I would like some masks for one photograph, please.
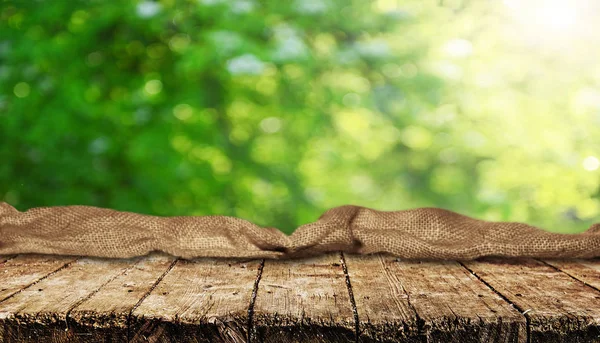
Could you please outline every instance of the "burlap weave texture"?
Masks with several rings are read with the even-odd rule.
[[[340,206],[327,211],[315,222],[301,226],[289,236],[274,228],[262,228],[246,220],[224,216],[198,216],[160,217],[87,206],[69,206],[36,208],[21,212],[6,203],[0,203],[0,255],[24,253],[33,253],[126,258],[143,255],[153,251],[161,251],[183,258],[209,257],[280,258],[312,256],[331,251],[365,254],[380,252],[390,253],[402,258],[415,259],[445,259],[468,260],[484,256],[538,257],[549,258],[590,258],[600,256],[600,224],[595,224],[584,233],[574,234],[551,233],[523,223],[482,221],[442,209],[428,208],[385,212],[357,206]]]

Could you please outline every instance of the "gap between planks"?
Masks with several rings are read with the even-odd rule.
[[[175,258],[168,267],[159,277],[147,292],[145,292],[138,302],[132,307],[128,314],[127,321],[127,340],[129,343],[132,339],[131,326],[131,320],[133,312],[137,309],[140,305],[151,293],[158,285],[164,278],[174,267],[181,258]]]
[[[125,268],[119,273],[110,278],[96,289],[89,293],[88,295],[74,303],[66,312],[65,321],[67,329],[68,331],[69,329],[68,323],[71,316],[72,311],[79,306],[90,299],[97,293],[105,286],[110,283],[117,278],[121,276],[133,268],[139,263],[143,260],[143,258],[139,258],[129,266]],[[129,322],[129,317],[128,320]]]
[[[255,280],[250,301],[248,308],[247,337],[247,343],[251,343],[256,335],[255,329],[253,321],[254,313],[254,307],[258,293],[259,284],[262,277],[262,273],[264,268],[265,262],[264,258],[262,259],[258,268],[256,280]]]
[[[482,283],[493,292],[502,298],[506,302],[519,311],[526,321],[526,343],[531,343],[531,325],[529,316],[526,316],[527,310],[524,311],[523,309],[512,302],[504,295],[497,291],[493,286],[478,275],[471,269],[462,262],[461,261],[457,261],[460,265],[473,275],[477,280]]]
[[[0,298],[0,303],[12,298],[27,289],[55,274],[68,267],[72,264],[78,261],[82,257],[76,257],[60,266],[60,267],[44,275],[32,282],[23,287],[19,288],[18,290],[11,294],[3,298]],[[14,255],[4,259],[2,263],[4,263],[24,255]]]
[[[356,302],[354,297],[354,293],[352,289],[351,282],[345,258],[343,252],[340,252],[340,259],[345,277],[345,280],[349,295],[349,298],[355,322],[355,342],[357,343],[359,342],[360,328],[360,324]]]
[[[596,286],[586,282],[584,278],[578,277],[570,272],[564,268],[560,268],[560,263],[558,266],[548,261],[539,259],[534,259],[552,268],[557,271],[561,272],[567,275],[573,279],[584,284],[586,286],[595,290],[596,291],[600,292],[600,286]]]
[[[131,260],[124,266],[120,272],[115,274],[104,282],[88,290],[84,296],[74,302],[65,310],[64,321],[66,328],[68,332],[72,320],[74,320],[73,315],[74,311],[94,297],[98,293],[109,284],[126,273],[131,270],[144,261],[147,256],[141,256]],[[23,285],[17,289],[10,295],[0,299],[0,304],[4,303],[28,290],[33,286],[41,283],[59,273],[63,273],[70,268],[79,262],[84,260],[84,256],[77,256],[77,257],[62,263],[61,267],[46,271],[41,277],[38,276],[34,281]],[[177,259],[174,259],[166,270],[159,278],[155,280],[153,285],[150,289],[150,291],[146,291],[136,304],[138,306],[168,271],[173,267]],[[129,333],[129,316],[127,319],[127,326],[125,334]],[[92,333],[75,333],[75,335],[92,335]],[[129,341],[129,337],[125,335],[125,341]],[[131,312],[127,313],[130,317]],[[26,255],[17,255],[21,257]]]

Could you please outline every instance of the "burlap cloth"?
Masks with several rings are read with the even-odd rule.
[[[519,256],[553,258],[588,258],[600,256],[600,224],[595,224],[584,233],[574,234],[551,233],[523,223],[505,222],[487,222],[437,208],[423,208],[399,211],[385,212],[357,206],[341,206],[327,211],[315,222],[301,226],[289,236],[274,228],[262,228],[246,220],[224,216],[203,216],[159,217],[86,206],[73,206],[34,208],[22,213],[6,203],[0,203],[0,255],[24,253],[32,253],[127,258],[146,254],[153,251],[161,251],[183,258],[208,257],[280,258],[308,256],[330,251],[339,251],[364,254],[383,252],[409,259],[448,259],[467,260],[485,256]]]

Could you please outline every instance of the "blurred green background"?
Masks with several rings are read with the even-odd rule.
[[[0,198],[21,210],[39,206],[84,204],[157,215],[232,215],[291,233],[299,225],[314,221],[325,209],[351,203],[387,211],[434,205],[486,220],[523,221],[557,232],[579,232],[600,219],[600,11],[593,1],[402,1],[308,0],[274,1],[243,0],[79,1],[27,1],[0,2]]]

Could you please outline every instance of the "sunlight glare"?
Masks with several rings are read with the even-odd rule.
[[[600,160],[594,156],[589,156],[584,159],[583,164],[584,169],[588,171],[594,171],[600,168]]]
[[[579,11],[576,1],[557,0],[535,1],[503,0],[504,4],[508,7],[516,18],[531,29],[537,29],[546,32],[551,31],[563,33],[572,29],[578,21]]]
[[[570,28],[576,22],[578,13],[576,8],[572,6],[571,2],[556,0],[554,1],[549,1],[546,5],[541,8],[537,18],[538,23],[540,24],[556,30],[562,30]]]

